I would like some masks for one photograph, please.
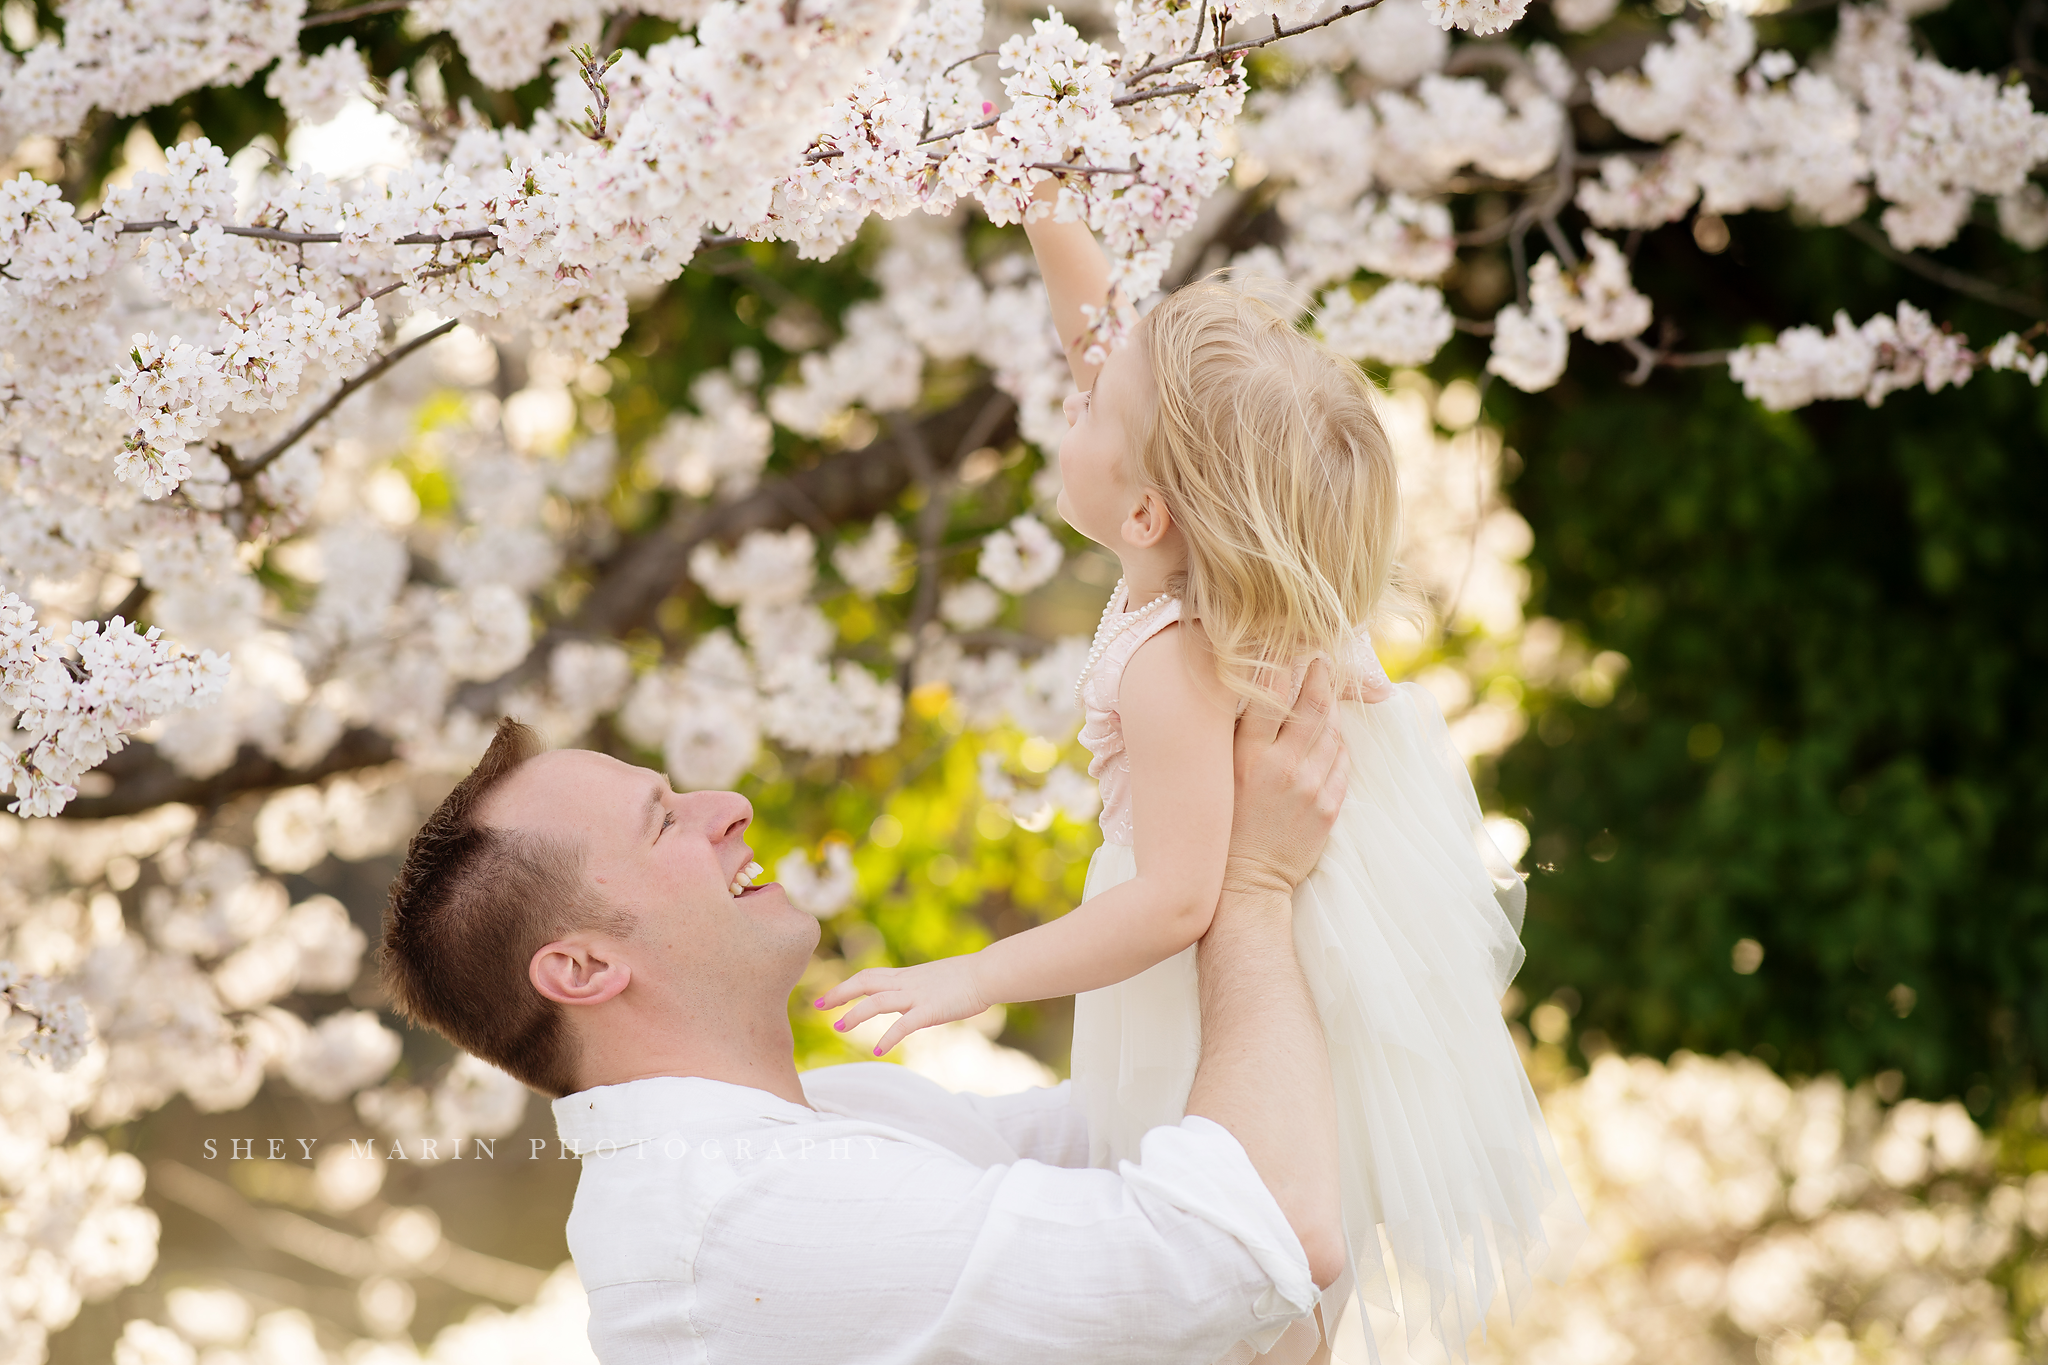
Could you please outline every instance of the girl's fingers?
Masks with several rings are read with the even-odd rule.
[[[868,996],[858,1002],[833,1024],[837,1031],[844,1032],[864,1022],[878,1013],[894,1012],[902,1007],[897,1005],[894,1010],[879,996]]]
[[[914,1008],[916,1003],[912,998],[899,991],[883,991],[877,994],[870,995],[855,1005],[835,1023],[834,1027],[842,1033],[879,1014],[902,1014]]]
[[[882,974],[889,969],[863,969],[813,1000],[814,1007],[824,1010],[836,1008],[858,997],[886,987],[888,978]]]
[[[883,1036],[876,1047],[874,1055],[879,1057],[884,1055],[903,1039],[924,1025],[912,1021],[912,1016],[906,1013],[898,1019]]]

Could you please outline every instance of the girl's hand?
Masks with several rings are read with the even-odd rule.
[[[832,1009],[856,999],[860,1001],[834,1024],[835,1029],[844,1032],[879,1013],[899,1013],[899,1017],[875,1047],[875,1056],[882,1056],[911,1032],[930,1026],[975,1017],[989,1007],[971,964],[971,956],[958,956],[902,968],[869,968],[858,972],[813,1002],[818,1009]]]

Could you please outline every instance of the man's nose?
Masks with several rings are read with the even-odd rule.
[[[708,839],[715,844],[737,838],[750,824],[754,814],[750,802],[736,791],[700,791],[686,794],[678,798],[681,817],[703,831]]]

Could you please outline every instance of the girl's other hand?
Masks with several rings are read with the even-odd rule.
[[[855,1000],[860,1001],[833,1025],[841,1033],[880,1013],[896,1013],[900,1015],[875,1047],[875,1056],[882,1056],[912,1032],[931,1026],[978,1016],[989,1007],[967,956],[958,956],[902,968],[869,968],[858,972],[813,1002],[818,1009],[831,1009]]]

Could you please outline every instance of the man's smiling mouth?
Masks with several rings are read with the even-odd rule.
[[[729,887],[729,894],[736,898],[754,887],[754,882],[765,870],[759,862],[750,860],[735,875]]]

